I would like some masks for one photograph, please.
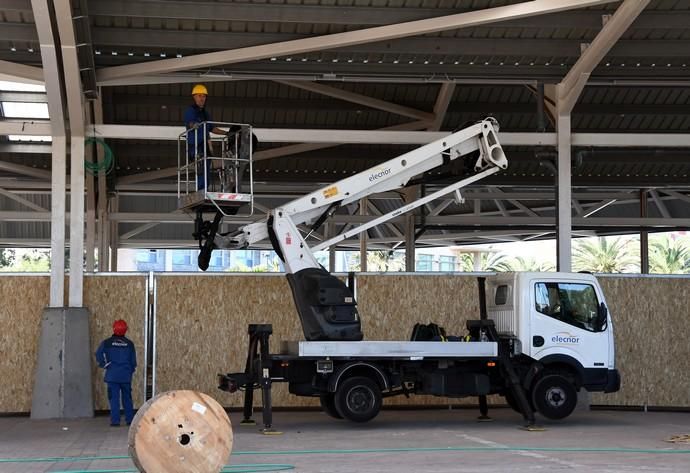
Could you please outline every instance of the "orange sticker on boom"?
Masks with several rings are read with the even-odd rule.
[[[338,193],[337,185],[324,190],[323,193],[324,197],[328,199],[329,198],[336,196]]]

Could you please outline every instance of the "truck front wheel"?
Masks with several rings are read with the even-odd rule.
[[[577,391],[571,382],[565,377],[559,374],[547,374],[539,379],[535,384],[532,390],[532,401],[535,408],[540,414],[547,418],[555,420],[563,419],[571,414],[576,406],[577,402]]]
[[[343,418],[356,422],[366,422],[374,418],[379,413],[382,403],[382,398],[381,391],[377,383],[367,377],[362,377],[358,376],[347,379],[337,388],[335,396],[335,406],[338,412]]]

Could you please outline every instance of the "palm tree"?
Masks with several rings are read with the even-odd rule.
[[[489,252],[483,252],[480,254],[479,269],[481,271],[507,272],[513,270],[507,255],[503,253]],[[462,253],[460,256],[460,265],[461,271],[471,272],[475,270],[474,259],[478,253]]]
[[[509,264],[513,271],[545,272],[555,270],[555,266],[553,263],[545,261],[538,261],[534,258],[522,257],[517,257],[510,261]]]
[[[588,271],[602,273],[620,273],[630,269],[634,270],[638,262],[633,251],[628,248],[627,242],[619,238],[613,239],[600,237],[593,241],[589,239],[581,240],[576,241],[573,247],[573,268],[577,271]]]
[[[673,239],[666,236],[650,243],[649,262],[650,272],[654,273],[669,274],[680,274],[690,272],[690,249],[682,241]]]
[[[378,271],[382,272],[397,271],[402,271],[405,266],[405,262],[403,253],[397,251],[381,250],[367,251],[367,271]],[[350,267],[352,271],[359,271],[361,267],[360,262],[360,253],[353,253],[350,260]]]

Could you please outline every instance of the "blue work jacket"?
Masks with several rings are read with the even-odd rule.
[[[207,140],[210,136],[210,132],[214,129],[215,125],[211,121],[211,116],[205,108],[201,108],[195,105],[190,105],[184,113],[184,124],[187,130],[191,130],[190,123],[200,124],[203,122],[207,122],[205,128],[206,133],[204,135],[204,126],[201,125],[195,130],[187,132],[187,142],[190,158],[194,157],[195,151],[201,157],[203,154],[205,139]]]
[[[136,354],[133,342],[126,337],[113,335],[101,343],[95,354],[98,363],[100,367],[105,369],[105,382],[120,383],[131,383],[132,375],[137,367]]]

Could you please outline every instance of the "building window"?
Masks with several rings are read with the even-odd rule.
[[[420,254],[417,256],[416,267],[416,271],[432,271],[433,255]]]
[[[173,265],[187,266],[192,264],[192,254],[188,251],[173,251],[172,261]]]
[[[139,251],[136,256],[136,261],[140,263],[156,263],[157,259],[157,251],[153,250],[145,250],[143,251]]]
[[[456,256],[441,255],[439,265],[439,270],[445,272],[451,272],[456,270]]]

